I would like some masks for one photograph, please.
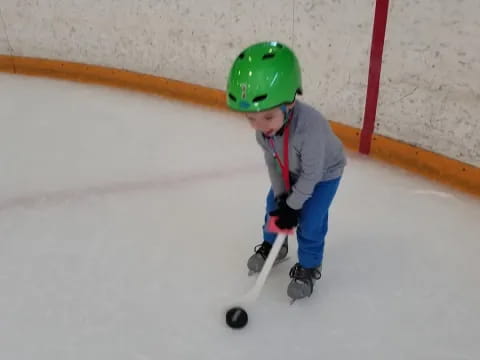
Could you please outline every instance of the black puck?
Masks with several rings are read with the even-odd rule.
[[[246,325],[248,321],[248,317],[247,313],[243,308],[239,307],[233,307],[226,312],[226,322],[228,326],[234,329],[238,329],[242,328]]]

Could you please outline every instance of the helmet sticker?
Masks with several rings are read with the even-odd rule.
[[[242,93],[241,91],[241,97],[242,99],[246,99],[247,93],[246,95],[247,89],[247,84],[243,83],[241,84],[240,85]]]

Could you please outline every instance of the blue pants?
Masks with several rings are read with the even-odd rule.
[[[300,213],[299,224],[297,228],[298,250],[298,258],[301,265],[306,268],[313,268],[321,265],[323,258],[325,239],[328,229],[328,215],[330,206],[338,188],[340,182],[340,178],[318,183],[314,189],[312,196],[306,201]],[[268,218],[268,213],[276,209],[277,205],[271,188],[266,198],[266,208],[265,223],[263,227],[264,240],[272,244],[275,240],[277,234],[266,231],[265,225]]]

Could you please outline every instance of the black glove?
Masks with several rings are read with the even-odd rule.
[[[275,201],[277,205],[277,208],[280,208],[286,206],[286,201],[289,195],[290,194],[284,193],[282,194],[281,194],[275,198]]]
[[[292,229],[298,225],[298,221],[300,210],[295,210],[291,208],[287,205],[286,201],[281,205],[280,205],[278,209],[273,211],[268,214],[271,216],[277,216],[278,218],[275,223],[281,229]]]

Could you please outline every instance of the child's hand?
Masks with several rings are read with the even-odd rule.
[[[291,208],[284,202],[278,209],[269,213],[270,216],[277,216],[278,218],[275,224],[281,229],[291,229],[297,226],[298,224],[299,211]]]
[[[286,205],[286,201],[289,195],[290,194],[284,193],[282,194],[281,194],[275,198],[276,203],[278,208],[284,207]]]

